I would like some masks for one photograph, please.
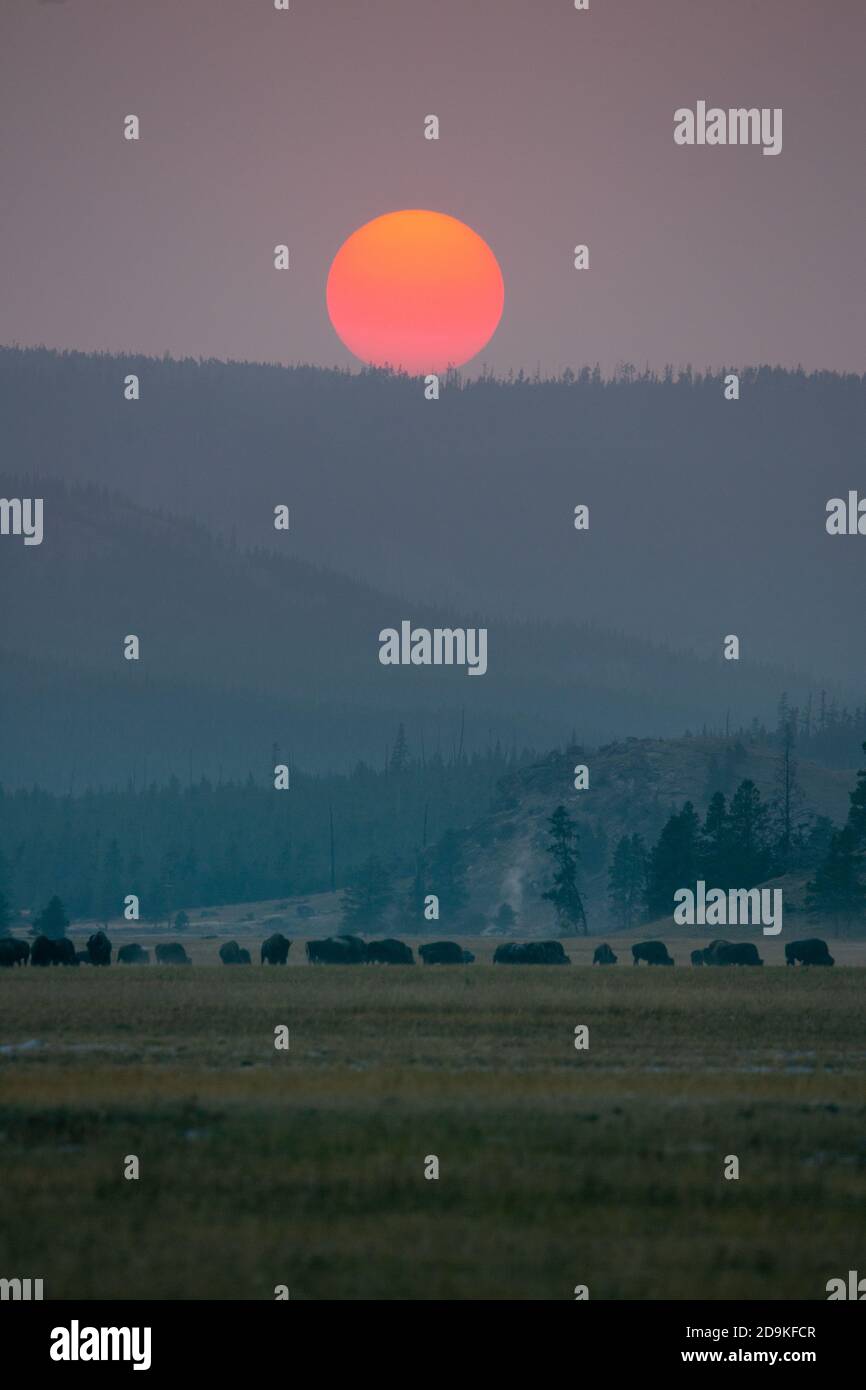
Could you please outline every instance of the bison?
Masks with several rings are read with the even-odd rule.
[[[31,949],[30,958],[31,965],[42,966],[54,965],[59,964],[76,966],[78,962],[74,945],[72,941],[65,937],[54,939],[41,935],[36,938]]]
[[[310,964],[328,963],[333,964],[354,964],[363,963],[367,957],[367,949],[364,942],[359,937],[351,935],[338,935],[338,936],[310,941],[306,945],[306,953]]]
[[[604,965],[616,965],[618,958],[607,943],[604,943],[595,949],[593,957],[593,964]]]
[[[799,940],[785,944],[786,965],[794,965],[798,962],[803,965],[834,966],[834,958],[830,955],[825,941],[818,938]]]
[[[7,938],[0,938],[0,967],[6,967],[10,968],[16,965],[26,965],[30,954],[30,943],[11,937]]]
[[[706,965],[718,965],[722,963],[722,953],[730,947],[731,943],[723,939],[714,939],[702,950],[703,963]]]
[[[756,946],[752,943],[721,943],[716,950],[716,958],[714,963],[721,966],[731,965],[750,966],[762,966],[764,962],[759,956]]]
[[[117,955],[118,963],[137,965],[145,965],[150,963],[150,952],[143,948],[137,943],[130,943],[119,947]]]
[[[648,941],[632,945],[633,965],[637,966],[642,959],[649,965],[674,966],[674,960],[669,954],[664,943],[660,941]]]
[[[439,941],[422,945],[418,949],[418,953],[425,965],[448,964],[464,964],[464,952],[458,944],[450,941]]]
[[[190,965],[191,962],[182,944],[174,942],[156,944],[156,958],[158,964],[173,965]]]
[[[87,944],[87,955],[90,964],[97,966],[109,966],[111,961],[112,944],[104,931],[100,930],[89,937]]]
[[[544,964],[565,965],[570,963],[570,959],[565,953],[560,941],[553,941],[518,943],[512,942],[504,943],[495,950],[494,963],[521,965]]]
[[[415,965],[414,956],[410,947],[401,941],[394,939],[385,939],[367,943],[366,950],[366,963],[402,965]]]
[[[273,934],[262,943],[260,952],[262,965],[286,965],[289,954],[291,943],[285,936],[278,932]]]
[[[704,951],[701,949],[695,949],[690,952],[691,964],[696,967],[703,967],[705,963],[704,956]]]
[[[53,941],[41,934],[34,940],[31,950],[30,962],[32,966],[43,967],[54,963]]]

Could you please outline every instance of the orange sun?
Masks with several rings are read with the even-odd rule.
[[[346,240],[335,257],[328,276],[326,302],[333,327],[347,348],[363,361],[376,366],[390,365],[415,374],[441,371],[467,362],[487,344],[499,324],[504,303],[504,286],[498,262],[486,242],[467,225],[450,216],[426,210],[406,210],[382,215],[359,228]]]

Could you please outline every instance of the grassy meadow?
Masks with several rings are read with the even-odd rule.
[[[478,963],[459,968],[307,967],[295,941],[289,968],[225,968],[217,962],[218,941],[185,938],[192,968],[18,969],[0,973],[0,1276],[43,1277],[46,1298],[271,1299],[277,1284],[288,1285],[292,1299],[571,1299],[576,1284],[587,1284],[591,1299],[824,1298],[827,1279],[862,1266],[866,1194],[866,1062],[864,945],[830,946],[839,963],[834,969],[781,969],[782,943],[763,940],[764,970],[680,968],[696,940],[669,940],[679,968],[633,969],[618,942],[619,967],[589,969],[593,940],[576,946],[571,968],[492,966],[492,941],[474,942]],[[590,1029],[589,1051],[575,1051],[573,1030],[582,1023]],[[725,1155],[739,1156],[740,1180],[723,1179]],[[274,1028],[290,1027],[290,1051],[274,1049]],[[124,1158],[140,1158],[140,1180],[124,1180]],[[439,1158],[439,1181],[423,1177],[428,1154]]]

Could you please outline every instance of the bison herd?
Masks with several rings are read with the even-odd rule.
[[[36,937],[33,944],[10,937],[0,938],[0,967],[58,965],[78,966],[84,964],[103,967],[111,964],[112,943],[101,929],[89,937],[85,950],[77,950],[69,938]],[[355,935],[338,935],[305,943],[309,964],[361,964],[414,965],[415,959],[411,946],[392,938],[368,942]],[[559,940],[501,943],[492,957],[495,964],[528,965],[568,965],[571,961]],[[691,951],[692,966],[763,966],[754,943],[733,943],[715,939],[707,947]],[[785,944],[786,965],[832,966],[834,962],[823,939],[812,938]],[[438,941],[417,947],[423,965],[462,965],[474,963],[474,954],[453,941]],[[645,941],[631,946],[632,964],[673,966],[675,962],[662,941]],[[291,942],[279,932],[261,943],[261,965],[287,965]],[[155,945],[156,963],[164,965],[191,965],[183,944],[171,942]],[[135,942],[118,948],[117,963],[128,965],[149,965],[151,953]],[[232,940],[219,947],[219,956],[224,965],[251,965],[250,952]],[[606,942],[594,950],[593,965],[617,965],[618,957]]]
[[[693,950],[689,956],[694,967],[735,965],[746,966],[764,966],[754,943],[731,943],[717,938],[704,948]],[[832,966],[835,960],[829,953],[826,942],[818,938],[811,938],[785,944],[786,965],[809,965]],[[675,962],[662,941],[648,941],[632,945],[633,966],[643,961],[650,965],[673,966]],[[595,950],[592,964],[615,965],[618,959],[608,944],[604,943]]]

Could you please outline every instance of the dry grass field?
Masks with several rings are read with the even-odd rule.
[[[866,1191],[866,1061],[864,944],[830,945],[839,963],[834,969],[784,969],[781,941],[763,939],[764,969],[633,969],[623,949],[616,969],[587,969],[595,941],[576,946],[571,968],[491,966],[494,941],[473,942],[479,961],[469,968],[307,967],[297,940],[289,968],[226,968],[217,963],[218,942],[186,934],[193,968],[19,969],[0,973],[0,1276],[43,1277],[47,1298],[271,1299],[277,1284],[288,1284],[292,1299],[571,1299],[575,1284],[588,1284],[591,1298],[825,1298],[826,1280],[862,1265]],[[678,964],[698,942],[667,933]],[[725,1155],[739,1156],[740,1180],[723,1179]],[[290,1027],[290,1051],[274,1050],[274,1028]],[[140,1180],[123,1179],[124,1158],[140,1158]],[[575,1051],[574,1029],[589,1025],[589,1051]],[[437,1155],[440,1180],[424,1180],[425,1157]]]

